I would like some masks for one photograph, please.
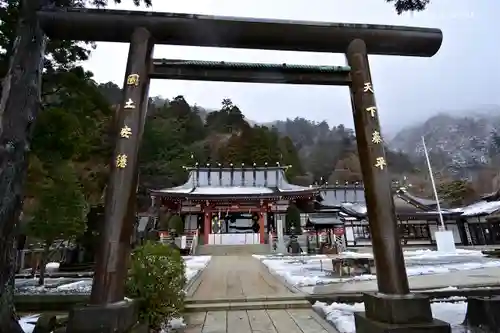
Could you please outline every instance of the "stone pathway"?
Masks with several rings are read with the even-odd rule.
[[[198,281],[194,282],[191,289],[187,293],[189,298],[197,300],[229,299],[255,297],[256,298],[270,296],[284,296],[294,294],[279,279],[273,276],[268,272],[267,268],[256,259],[250,256],[213,256],[208,265],[201,274]]]
[[[278,309],[276,310],[250,310],[228,311],[199,312],[189,314],[186,319],[187,327],[184,333],[337,333],[335,329],[310,309],[296,309],[282,310]]]
[[[337,333],[334,328],[312,310],[309,304],[305,302],[305,295],[295,289],[287,287],[277,278],[270,274],[265,266],[258,260],[250,256],[213,256],[209,264],[187,292],[187,303],[188,311],[197,311],[186,313],[185,318],[187,326],[184,333],[230,333],[234,332],[243,333]],[[302,308],[290,308],[296,306]]]

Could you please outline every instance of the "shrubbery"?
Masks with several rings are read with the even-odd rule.
[[[151,329],[160,331],[171,318],[179,317],[184,305],[184,288],[186,284],[184,261],[180,255],[179,251],[163,244],[154,242],[148,242],[134,250],[127,283],[127,297],[132,298],[138,298],[144,301],[140,314],[141,321],[148,323]]]
[[[170,218],[169,222],[168,227],[169,225],[169,232],[175,231],[177,235],[182,235],[184,231],[184,227],[182,218],[178,215],[174,215]]]

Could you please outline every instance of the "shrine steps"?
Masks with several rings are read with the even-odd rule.
[[[311,303],[304,299],[299,299],[291,300],[287,299],[283,300],[264,300],[259,300],[223,301],[217,302],[211,301],[204,303],[203,302],[189,303],[185,305],[185,311],[188,312],[211,311],[222,311],[253,310],[280,309],[311,309]]]
[[[229,255],[242,255],[263,254],[267,254],[271,253],[269,244],[247,244],[245,245],[198,245],[195,253],[198,255],[224,256]]]

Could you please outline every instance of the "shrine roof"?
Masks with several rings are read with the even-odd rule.
[[[491,201],[481,200],[464,207],[450,209],[449,211],[453,212],[457,212],[461,214],[461,216],[467,217],[480,216],[485,216],[496,213],[500,212],[500,201]]]
[[[350,216],[362,219],[367,217],[367,211],[364,194],[364,189],[362,184],[347,184],[345,185],[338,185],[323,187],[320,191],[320,196],[322,200],[319,204],[319,212],[325,212],[329,210],[336,210],[344,213]],[[393,190],[393,197],[396,213],[400,217],[406,217],[413,218],[420,217],[428,219],[432,219],[437,218],[438,214],[435,201],[428,199],[418,197],[409,193],[405,187],[395,187]],[[460,214],[452,210],[441,209],[443,214],[451,218]]]
[[[214,168],[205,167],[201,168],[190,168],[188,179],[183,185],[171,188],[149,191],[154,195],[170,197],[260,197],[292,196],[297,195],[311,194],[319,192],[319,188],[315,187],[305,187],[292,184],[287,181],[284,167],[273,167],[225,168]]]
[[[365,204],[364,188],[362,184],[347,184],[345,185],[338,185],[323,187],[321,190],[321,206],[338,207],[345,203],[352,203]],[[417,208],[420,210],[426,211],[435,210],[437,205],[434,200],[423,198],[410,194],[405,187],[396,187],[393,189],[394,193],[394,197],[396,208],[401,208],[407,211]],[[445,204],[441,202],[442,207]]]

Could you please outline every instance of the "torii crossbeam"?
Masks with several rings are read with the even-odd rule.
[[[349,66],[321,66],[282,64],[249,63],[201,61],[195,60],[181,60],[153,59],[150,74],[150,79],[165,79],[186,80],[209,81],[238,82],[313,85],[324,85],[347,86],[351,83]]]

